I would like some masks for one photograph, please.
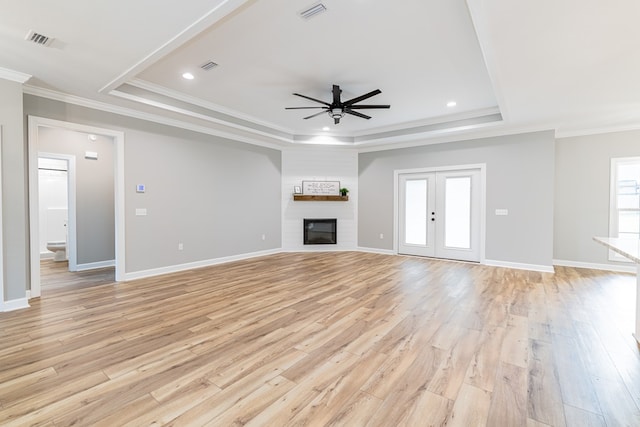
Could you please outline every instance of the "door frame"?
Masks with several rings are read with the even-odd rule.
[[[126,269],[125,264],[125,190],[124,167],[124,132],[92,126],[28,115],[28,158],[29,180],[29,220],[30,242],[30,276],[31,282],[29,298],[41,297],[39,231],[38,154],[38,132],[40,127],[58,128],[90,134],[99,134],[114,138],[114,194],[115,216],[115,281],[125,280]]]
[[[419,168],[394,170],[394,209],[393,220],[394,224],[393,253],[399,255],[399,240],[400,236],[399,223],[399,176],[402,174],[411,174],[460,171],[472,169],[480,169],[480,248],[480,264],[485,264],[486,228],[486,163],[480,163],[476,164],[468,164],[445,166]]]
[[[74,155],[45,152],[38,152],[38,159],[43,158],[61,160],[65,160],[67,163],[67,205],[68,212],[67,229],[68,234],[66,247],[69,265],[68,270],[72,272],[77,271],[77,262],[76,205],[76,196],[75,192],[76,186],[76,158]],[[39,193],[39,184],[38,186],[38,195]]]

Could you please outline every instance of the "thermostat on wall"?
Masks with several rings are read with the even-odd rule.
[[[139,193],[145,193],[145,185],[143,184],[138,184],[136,187],[136,192]]]

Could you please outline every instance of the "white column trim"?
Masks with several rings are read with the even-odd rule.
[[[4,270],[3,266],[4,262],[3,247],[3,224],[2,211],[3,211],[2,196],[2,133],[3,130],[0,124],[0,312],[4,311],[5,304],[4,299]]]

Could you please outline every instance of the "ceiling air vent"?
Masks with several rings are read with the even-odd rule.
[[[208,61],[200,66],[200,68],[206,71],[208,71],[218,66],[218,64],[212,61]]]
[[[51,44],[54,40],[55,39],[36,32],[34,30],[30,30],[27,35],[26,34],[25,40],[32,42],[39,45],[47,47],[51,45]]]
[[[321,3],[317,3],[300,12],[299,13],[300,16],[305,19],[309,19],[327,10],[325,6]]]

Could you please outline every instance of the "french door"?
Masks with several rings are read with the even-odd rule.
[[[480,227],[481,207],[480,198],[481,190],[480,169],[463,169],[465,170],[442,171],[423,173],[402,173],[398,175],[399,193],[398,226],[398,252],[404,254],[480,262]]]

